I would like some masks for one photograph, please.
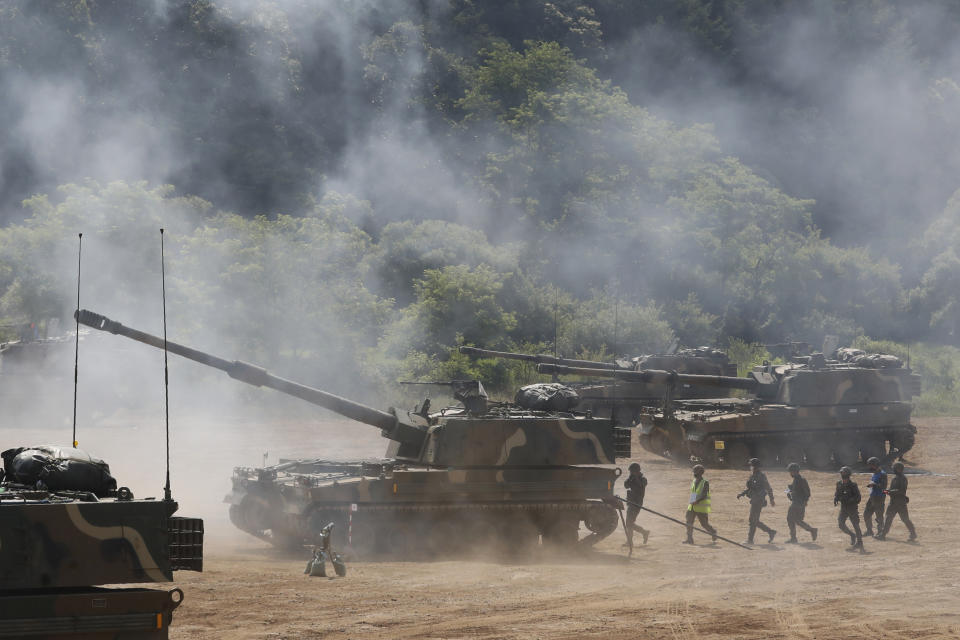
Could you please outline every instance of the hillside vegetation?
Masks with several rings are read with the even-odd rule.
[[[960,50],[953,36],[960,27],[960,10],[948,0],[819,2],[562,0],[547,1],[207,1],[5,0],[0,5],[0,105],[10,139],[0,150],[0,336],[9,339],[24,322],[68,324],[76,300],[77,234],[83,234],[83,305],[154,330],[159,309],[159,227],[165,228],[170,326],[182,340],[209,346],[344,390],[380,387],[396,380],[477,376],[504,390],[534,375],[518,363],[468,362],[452,351],[458,343],[604,359],[686,346],[822,340],[824,334],[910,356],[930,387],[918,406],[930,414],[953,411],[960,342],[960,177]]]

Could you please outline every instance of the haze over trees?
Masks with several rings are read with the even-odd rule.
[[[3,0],[0,4],[0,110],[6,124],[0,164],[0,332],[23,322],[69,317],[74,305],[77,232],[90,252],[86,305],[131,324],[153,322],[159,227],[168,228],[171,326],[184,341],[222,345],[225,352],[345,387],[344,369],[372,384],[412,377],[474,375],[508,386],[524,375],[517,367],[464,361],[450,347],[463,342],[493,348],[553,351],[596,358],[697,345],[801,340],[817,344],[824,336],[960,347],[960,138],[960,9],[951,1],[594,0],[206,1]],[[941,362],[937,385],[949,392],[955,378]]]

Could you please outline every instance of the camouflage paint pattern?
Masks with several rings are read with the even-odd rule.
[[[914,444],[916,429],[909,421],[912,410],[911,398],[920,393],[920,378],[905,367],[869,368],[828,362],[818,367],[796,364],[759,367],[750,375],[775,382],[758,385],[756,397],[748,399],[733,398],[677,402],[667,411],[648,410],[639,417],[641,446],[655,453],[675,458],[695,458],[708,463],[743,466],[750,457],[759,457],[766,463],[806,462],[813,467],[850,464],[875,456],[887,462],[906,453]]]
[[[482,410],[453,407],[436,413],[412,412],[401,418],[393,408],[386,412],[273,375],[257,365],[224,359],[129,328],[94,312],[79,310],[76,317],[80,323],[153,346],[218,369],[245,383],[268,387],[335,412],[347,418],[380,430],[391,442],[386,454],[394,460],[382,466],[294,462],[263,469],[236,469],[231,493],[226,497],[232,522],[244,531],[281,545],[300,545],[314,540],[323,526],[334,521],[336,532],[350,532],[353,512],[357,514],[357,525],[372,541],[366,547],[402,553],[400,538],[436,539],[441,542],[475,535],[482,529],[493,539],[527,539],[538,536],[560,544],[592,543],[612,533],[618,522],[613,503],[613,482],[620,472],[615,466],[616,456],[629,456],[629,430],[615,428],[610,420],[566,412],[533,411],[508,403],[482,403]],[[590,533],[580,541],[578,531],[582,521]]]

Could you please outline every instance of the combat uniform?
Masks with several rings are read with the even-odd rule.
[[[767,505],[766,499],[768,495],[773,499],[773,491],[764,473],[756,469],[747,480],[745,491],[739,495],[746,495],[750,500],[751,505],[749,519],[748,543],[753,544],[756,528],[768,533],[771,543],[776,532],[760,521],[760,515],[763,508]]]
[[[639,471],[638,475],[629,474],[624,481],[624,486],[627,490],[626,526],[628,539],[628,545],[632,545],[633,532],[636,531],[642,534],[645,544],[649,535],[649,531],[635,524],[637,518],[640,512],[645,496],[645,492],[647,485],[647,480],[643,474]]]
[[[890,503],[886,512],[886,517],[883,529],[881,530],[879,538],[884,540],[891,527],[894,516],[899,515],[909,532],[911,541],[917,538],[915,527],[909,517],[907,505],[909,499],[906,494],[908,482],[906,476],[902,473],[896,473],[890,483],[888,493],[890,497]]]
[[[860,519],[858,511],[858,505],[861,500],[861,494],[857,485],[849,479],[837,481],[834,504],[840,504],[840,511],[838,517],[838,525],[839,529],[850,536],[852,546],[862,548],[862,535],[860,527]],[[848,518],[853,527],[853,532],[845,525]]]
[[[693,529],[694,521],[698,520],[701,527],[711,533],[715,542],[717,530],[709,524],[708,515],[711,511],[711,498],[709,482],[702,478],[694,478],[690,488],[691,499],[686,514],[687,536],[686,543],[693,544]]]
[[[863,514],[865,529],[868,536],[873,535],[873,529],[872,516],[876,519],[878,535],[882,533],[884,525],[884,516],[886,496],[884,492],[887,487],[887,473],[882,469],[878,468],[873,474],[871,478],[872,485]]]
[[[815,541],[818,530],[811,526],[804,521],[805,512],[805,508],[811,496],[811,492],[807,480],[798,474],[788,487],[788,496],[791,501],[787,514],[787,521],[790,533],[790,540],[796,543],[796,527],[799,526],[810,533]]]

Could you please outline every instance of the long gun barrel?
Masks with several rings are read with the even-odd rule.
[[[460,346],[459,353],[469,356],[480,358],[499,358],[519,360],[542,364],[578,367],[584,367],[593,369],[616,370],[625,370],[616,364],[593,361],[561,358],[543,354],[528,354],[497,351],[465,346]]]
[[[626,371],[622,370],[608,370],[596,368],[574,367],[546,364],[540,364],[536,367],[539,373],[557,375],[575,375],[612,378],[629,382],[635,382],[671,386],[681,383],[720,387],[730,389],[741,389],[754,392],[763,384],[755,378],[745,378],[696,374],[683,374],[671,371],[653,370]]]
[[[202,364],[222,370],[231,377],[254,386],[268,387],[330,410],[343,416],[381,429],[386,437],[398,442],[418,445],[425,440],[425,432],[417,427],[400,422],[396,415],[363,405],[344,398],[273,375],[263,368],[237,360],[231,361],[166,340],[166,349],[170,352]],[[80,323],[93,328],[126,337],[162,350],[165,346],[164,339],[129,327],[89,310],[78,310],[75,316]]]

